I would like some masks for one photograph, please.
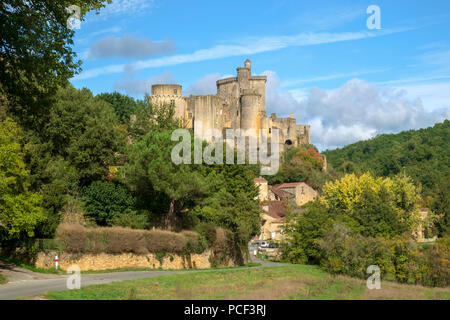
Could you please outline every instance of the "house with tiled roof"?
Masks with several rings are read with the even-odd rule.
[[[267,201],[262,205],[263,212],[261,216],[261,233],[258,240],[281,240],[283,232],[283,227],[286,214],[286,204],[281,201]]]
[[[281,240],[283,232],[283,227],[287,210],[286,206],[289,201],[301,206],[315,199],[318,195],[318,193],[304,182],[285,183],[274,186],[269,186],[267,180],[261,177],[254,179],[254,183],[259,189],[259,194],[256,198],[261,200],[263,212],[261,216],[261,233],[258,240]]]
[[[304,182],[295,182],[291,183],[284,183],[275,186],[271,188],[284,192],[285,197],[293,199],[298,206],[302,206],[308,202],[313,201],[318,197],[319,193]]]

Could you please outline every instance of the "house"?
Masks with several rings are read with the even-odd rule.
[[[312,201],[318,196],[318,192],[303,182],[295,182],[291,183],[285,183],[272,187],[271,191],[274,195],[274,200],[278,198],[282,198],[284,197],[289,199],[293,199],[298,206],[302,206],[308,202]]]
[[[287,202],[291,201],[300,206],[314,200],[318,195],[318,193],[304,182],[285,183],[275,186],[269,186],[267,180],[261,177],[254,179],[255,185],[259,187],[259,194],[254,198],[261,201],[263,212],[261,216],[262,225],[261,226],[261,233],[258,240],[281,240],[283,232],[283,227],[287,210],[286,209]]]
[[[262,205],[263,213],[261,217],[262,221],[261,229],[261,233],[258,240],[274,240],[278,241],[282,239],[284,220],[286,214],[286,210],[285,203],[278,201],[267,201]]]

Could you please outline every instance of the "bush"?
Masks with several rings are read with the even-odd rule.
[[[352,234],[350,229],[340,224],[335,224],[331,230],[326,233],[322,239],[318,241],[321,250],[320,267],[329,273],[344,274],[365,279],[367,278],[366,270],[368,266],[373,265],[380,267],[382,277],[391,276],[397,281],[403,283],[413,283],[428,286],[440,286],[444,287],[450,285],[449,260],[449,247],[445,240],[439,241],[433,246],[420,247],[411,239],[407,236],[389,240],[378,238],[365,237],[359,234]]]
[[[321,253],[320,266],[326,271],[332,273],[340,273],[361,278],[367,278],[366,269],[371,265],[377,265],[381,270],[382,275],[393,272],[392,256],[388,242],[381,238],[367,238],[358,234],[352,235],[350,229],[341,224],[335,224],[331,230],[318,242],[322,251]]]
[[[109,226],[113,225],[113,221],[120,215],[128,210],[132,210],[136,201],[130,192],[122,185],[112,182],[108,182],[96,181],[83,190],[83,198],[86,203],[86,214],[91,217],[101,226]]]
[[[142,213],[132,210],[128,209],[127,211],[116,216],[112,219],[111,224],[114,226],[119,226],[127,228],[138,229],[146,229],[149,225],[149,221],[148,216],[146,213]]]
[[[281,245],[282,259],[288,262],[295,263],[317,263],[320,256],[320,247],[317,242],[331,226],[332,220],[325,207],[319,202],[315,202],[307,205],[306,210],[295,210],[289,213],[285,230],[286,234],[286,238]]]
[[[160,230],[136,230],[119,227],[91,228],[86,228],[80,225],[60,225],[57,231],[56,239],[61,242],[66,252],[73,253],[128,253],[142,254],[163,252],[188,254],[194,252],[199,253],[206,249],[205,242],[200,240],[198,233],[187,231],[177,233]]]

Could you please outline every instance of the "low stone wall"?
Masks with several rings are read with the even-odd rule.
[[[60,268],[65,270],[71,265],[78,265],[82,271],[97,270],[119,269],[124,268],[142,268],[165,269],[188,269],[193,268],[202,269],[211,268],[210,258],[212,254],[212,250],[207,250],[200,254],[192,254],[186,257],[168,253],[161,257],[154,254],[138,255],[130,253],[114,254],[108,254],[104,253],[96,254],[76,254],[49,252],[42,252],[38,253],[34,263],[36,267],[43,268],[55,268],[55,256],[58,255]],[[234,266],[234,262],[230,259],[225,264],[225,266]]]

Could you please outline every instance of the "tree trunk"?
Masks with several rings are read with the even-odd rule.
[[[170,231],[173,231],[175,227],[175,201],[171,199],[170,204],[169,211],[166,217],[166,229]]]

